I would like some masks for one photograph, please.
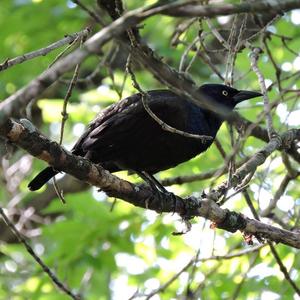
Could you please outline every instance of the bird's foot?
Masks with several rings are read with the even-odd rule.
[[[159,202],[159,213],[161,213],[165,212],[167,207],[170,200],[171,198],[171,201],[176,201],[176,196],[172,193],[165,190],[166,191],[163,191],[159,190],[156,186],[153,190],[152,186],[151,189],[153,193],[153,198],[157,199]],[[174,209],[175,211],[175,208]]]
[[[154,200],[152,199],[158,199],[160,207],[159,211],[162,213],[164,209],[165,205],[164,187],[150,174],[147,174],[149,173],[143,171],[141,172],[136,171],[136,172],[148,185],[152,191],[153,195],[150,200],[148,200],[146,204],[148,208],[149,206],[149,202],[152,201]]]
[[[168,204],[172,201],[173,214],[177,211],[177,199],[176,195],[171,192],[168,191],[154,176],[146,172],[136,172],[149,186],[151,189],[153,193],[153,198],[154,198],[158,199],[160,206],[160,210],[159,208],[160,213],[171,210],[167,208],[171,205]],[[149,200],[147,204],[149,205]]]
[[[172,203],[172,212],[174,215],[177,211],[177,197],[174,193],[170,192],[165,189],[163,190],[165,191],[161,191],[160,194],[161,200],[162,198],[161,205],[161,212],[165,211],[165,208],[170,205],[167,204]]]
[[[170,192],[168,192],[168,197],[170,197],[170,198],[173,203],[173,213],[174,215],[177,211],[177,197],[174,193]]]

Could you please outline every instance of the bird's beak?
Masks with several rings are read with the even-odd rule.
[[[257,97],[262,96],[262,94],[258,92],[249,91],[243,90],[242,90],[238,92],[233,98],[236,103],[239,103],[245,100]]]

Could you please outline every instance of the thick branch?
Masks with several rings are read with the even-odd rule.
[[[217,5],[196,5],[191,3],[183,6],[174,5],[174,7],[167,8],[163,13],[173,16],[198,17],[212,17],[220,15],[226,15],[246,13],[273,13],[282,13],[291,10],[295,9],[300,8],[300,4],[298,0],[284,0],[286,1],[278,0],[264,0],[266,1],[245,2],[237,4],[230,4],[224,3]]]
[[[76,64],[80,63],[90,54],[101,50],[102,46],[113,37],[121,33],[129,27],[138,22],[136,15],[142,14],[145,9],[137,9],[137,10],[129,12],[102,30],[97,33],[87,41],[82,49],[78,49],[58,62],[26,86],[8,98],[0,104],[0,127],[9,117],[13,116],[20,111],[20,107],[25,107],[31,100],[39,95],[62,75],[66,72],[74,68]],[[181,94],[183,94],[197,102],[197,100],[201,102],[199,95],[195,90],[195,86],[185,78],[167,65],[154,57],[153,53],[149,53],[149,48],[143,48],[144,50],[137,48],[133,49],[136,58],[146,66],[148,70],[152,72],[158,79],[171,88]],[[255,126],[250,134],[266,141],[267,132],[259,126]],[[295,160],[300,161],[300,156],[294,146],[289,151]],[[249,123],[237,116],[234,122],[248,127]]]
[[[233,232],[239,230],[247,234],[253,235],[260,239],[264,238],[270,241],[278,242],[300,249],[300,234],[268,225],[261,222],[236,213],[235,212],[231,212],[218,206],[213,200],[208,199],[199,201],[198,215],[208,219],[216,223],[217,227]]]
[[[267,11],[286,11],[300,7],[299,0],[291,0],[283,2],[274,0],[273,2],[267,1],[237,4],[224,4],[220,6],[209,6],[192,5],[194,2],[187,3],[177,2],[156,7],[141,8],[134,10],[128,12],[108,26],[104,28],[86,41],[81,49],[78,49],[69,55],[63,58],[27,85],[8,98],[0,104],[0,127],[4,124],[8,118],[14,115],[14,113],[19,111],[21,107],[25,107],[29,102],[40,94],[65,73],[73,69],[78,64],[85,60],[91,54],[99,54],[103,45],[114,37],[119,35],[129,28],[137,24],[147,18],[157,14],[170,14],[184,16],[188,16],[192,13],[198,16],[206,16],[210,17],[218,15],[222,15],[246,12]]]
[[[49,140],[34,130],[29,125],[27,120],[23,120],[21,124],[10,119],[4,126],[0,128],[0,135],[4,136],[11,142],[22,148],[38,158],[47,162],[56,169],[68,173],[77,178],[100,188],[110,196],[120,198],[134,205],[144,208],[150,209],[161,212],[176,212],[186,218],[191,218],[197,216],[202,216],[216,223],[218,227],[233,232],[239,230],[249,233],[291,246],[296,248],[300,248],[300,234],[276,228],[248,218],[239,214],[221,208],[213,201],[209,198],[196,198],[192,197],[185,199],[176,196],[176,203],[174,203],[174,198],[164,194],[160,195],[157,193],[153,194],[150,188],[143,186],[138,186],[114,176],[100,166],[92,163],[87,159],[73,155],[58,144]],[[285,147],[285,143],[277,147]],[[162,197],[166,200],[162,202]]]
[[[132,204],[140,207],[152,209],[152,210],[170,212],[175,210],[174,205],[171,200],[163,209],[161,206],[161,199],[159,195],[153,195],[151,189],[144,186],[137,186],[127,181],[121,179],[113,175],[98,165],[92,163],[87,159],[73,155],[68,151],[63,148],[57,143],[51,141],[37,132],[29,121],[23,119],[20,124],[10,119],[5,125],[0,128],[0,135],[4,136],[11,142],[22,148],[32,155],[46,162],[56,170],[63,171],[73,176],[94,186],[101,188],[108,196],[120,198]],[[184,201],[178,197],[178,201],[176,211],[181,214],[185,212]]]

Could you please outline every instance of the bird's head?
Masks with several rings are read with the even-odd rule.
[[[220,104],[220,108],[224,107],[231,110],[239,103],[246,100],[260,96],[263,94],[257,92],[242,90],[238,90],[228,86],[220,84],[204,84],[199,88],[199,92],[203,95],[205,99],[208,98],[208,101],[213,101],[215,105]]]

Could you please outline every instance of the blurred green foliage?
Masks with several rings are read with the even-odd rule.
[[[171,236],[172,232],[183,228],[178,216],[161,215],[132,206],[120,200],[107,199],[100,193],[93,188],[79,193],[66,195],[66,205],[55,199],[43,210],[43,214],[48,216],[43,222],[35,221],[30,242],[35,250],[52,270],[76,292],[81,292],[85,299],[127,299],[137,291],[149,292],[163,284],[176,273],[199,251],[200,259],[214,254],[223,255],[235,249],[240,250],[247,248],[240,234],[230,234],[220,230],[213,231],[203,219],[195,219],[192,231],[182,236]],[[69,1],[53,0],[49,1],[11,0],[1,1],[0,16],[0,61],[44,47],[62,38],[67,34],[79,31],[92,23],[93,33],[100,28],[91,22],[86,13]],[[196,299],[231,299],[237,293],[237,299],[266,299],[267,294],[274,299],[293,299],[294,292],[284,278],[267,247],[258,252],[228,260],[211,260],[198,263],[190,285],[191,290],[198,288],[199,293]],[[34,262],[22,245],[0,243],[0,299],[70,299],[55,288],[50,280]],[[114,87],[121,88],[124,78],[124,68],[113,70],[114,77],[108,77],[109,72],[104,68],[99,71],[104,78],[101,85],[82,90],[75,90],[68,106],[69,116],[65,130],[64,141],[66,146],[72,145],[78,136],[79,124],[86,124],[103,108],[120,99]],[[199,30],[197,22],[189,29],[183,38],[186,44],[175,47],[169,46],[172,34],[182,19],[159,16],[155,16],[143,22],[141,34],[162,59],[176,69],[187,44],[193,40]],[[280,69],[284,62],[289,69],[281,70],[284,77],[300,70],[300,64],[295,64],[296,56],[283,46],[281,35],[287,35],[291,38],[287,42],[290,48],[297,52],[300,48],[300,27],[292,23],[289,13],[271,26],[278,36],[272,36],[267,42]],[[12,67],[0,73],[0,99],[4,99],[25,85],[46,69],[62,49],[58,49],[52,53]],[[266,205],[278,187],[286,171],[277,153],[256,172],[249,189],[256,208]],[[63,99],[67,86],[61,83],[50,88],[51,93],[40,98],[37,105],[42,111],[43,123],[41,130],[58,141]],[[158,177],[163,178],[201,173],[222,167],[224,160],[214,144],[205,154],[175,168],[161,173]],[[235,66],[235,77],[243,76],[242,80],[235,81],[235,87],[243,89],[259,89],[257,77],[250,69],[249,50],[245,49],[237,55]],[[154,299],[184,299],[191,269],[187,270]],[[299,272],[300,262],[299,251],[278,244],[277,250],[295,282],[300,283]],[[273,111],[274,126],[279,132],[291,126],[281,113],[283,108],[287,114],[300,109],[297,99],[286,97],[281,105],[282,109]],[[276,212],[292,226],[296,223],[294,216],[300,207],[299,181],[294,181],[289,187],[287,194],[295,200],[295,204],[288,212],[277,207]],[[206,82],[220,82],[207,65],[197,58],[190,71],[190,75],[199,85]],[[29,193],[26,186],[32,176],[42,169],[44,163],[35,160],[29,173],[23,177],[17,191],[26,201],[20,202],[20,208],[37,194]],[[183,196],[201,192],[212,183],[212,179],[170,187],[171,191]],[[254,99],[241,105],[239,112],[253,122],[263,109],[262,99]],[[139,82],[144,89],[162,88],[161,84],[145,69],[137,69],[136,74]],[[259,62],[259,67],[270,82],[276,82],[276,70],[265,51]],[[252,155],[265,144],[261,141],[251,137],[245,141],[243,149],[237,156],[237,160]],[[227,207],[252,216],[240,194],[226,202]],[[228,125],[224,124],[217,136],[228,155],[232,149]],[[91,58],[82,65],[81,73],[91,73],[98,58]],[[1,205],[5,207],[11,196],[3,184],[0,190]],[[136,92],[128,78],[124,83],[123,97]],[[129,10],[154,1],[125,1]],[[299,80],[285,80],[283,88],[293,86],[300,89]],[[269,94],[271,101],[278,100],[278,88],[273,88]],[[216,67],[224,74],[226,63],[224,62]],[[227,176],[220,176],[213,184],[221,183]],[[96,1],[89,0],[84,3],[93,7]],[[103,48],[104,52],[115,45],[111,43]],[[263,46],[259,37],[253,45]],[[137,176],[130,176],[128,180],[137,181]],[[188,53],[188,60],[192,59],[194,53]],[[108,16],[104,16],[103,21],[109,21]],[[120,176],[128,178],[124,171]]]

